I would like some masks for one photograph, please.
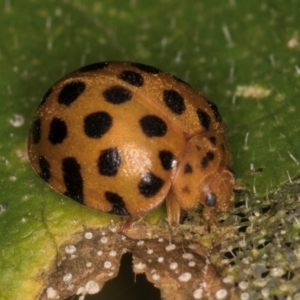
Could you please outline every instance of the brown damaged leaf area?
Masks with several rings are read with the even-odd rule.
[[[199,243],[199,232],[186,232],[182,230],[178,230],[171,235],[166,227],[150,227],[141,222],[135,225],[123,235],[116,225],[100,229],[87,229],[74,235],[69,243],[62,246],[58,251],[55,267],[49,275],[43,274],[45,282],[44,289],[37,300],[63,299],[73,295],[83,295],[99,293],[105,283],[118,275],[122,255],[130,251],[133,255],[133,270],[135,274],[144,273],[149,281],[156,287],[160,289],[161,299],[172,300],[205,299],[238,299],[238,295],[233,291],[234,283],[226,277],[222,277],[220,270],[212,262],[210,258],[213,252],[218,250],[213,247],[205,247]]]

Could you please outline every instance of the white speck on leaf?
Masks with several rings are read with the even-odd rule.
[[[106,269],[110,269],[112,267],[112,263],[109,261],[105,261],[104,264],[104,268]]]
[[[142,240],[138,241],[137,244],[138,246],[142,246],[144,243],[144,241]]]
[[[224,289],[221,289],[217,291],[216,294],[216,299],[223,299],[227,296],[228,292]]]
[[[73,276],[72,275],[71,273],[68,273],[64,275],[63,280],[63,281],[67,282],[71,280]]]
[[[107,237],[103,237],[99,240],[102,241],[100,242],[104,244],[108,242],[108,238]]]
[[[58,292],[54,289],[51,287],[49,287],[46,292],[47,294],[47,298],[50,299],[57,299],[58,297]]]
[[[10,124],[14,127],[21,127],[23,125],[25,120],[23,116],[18,114],[13,114],[13,117],[9,119]]]
[[[146,264],[145,264],[141,262],[137,263],[133,266],[138,270],[142,270],[146,268]]]
[[[195,290],[193,294],[194,298],[197,299],[201,299],[203,295],[203,291],[200,287],[199,289]]]
[[[86,284],[85,288],[88,294],[94,294],[98,293],[100,289],[98,284],[94,281],[90,281]]]
[[[169,267],[171,267],[169,268],[173,270],[177,269],[178,265],[178,263],[174,262],[172,262]]]
[[[299,46],[299,42],[297,37],[293,37],[288,41],[287,46],[287,47],[293,49],[291,48],[295,48]]]
[[[181,256],[185,259],[186,259],[190,260],[194,258],[194,255],[190,253],[185,253]]]
[[[188,282],[192,277],[191,273],[187,272],[186,272],[182,274],[181,274],[178,279],[179,281],[184,282]]]
[[[166,248],[166,251],[171,251],[175,249],[176,248],[175,244],[168,244],[170,245],[166,246],[165,250]]]
[[[76,247],[74,245],[70,245],[65,247],[65,252],[68,254],[72,254],[76,252]]]
[[[250,85],[248,86],[244,85],[240,85],[236,87],[235,94],[237,96],[247,98],[256,98],[254,99],[260,98],[264,98],[268,97],[271,93],[271,90],[258,85]]]
[[[158,257],[158,262],[161,263],[164,261],[164,257]]]
[[[85,234],[85,238],[88,239],[92,239],[93,238],[93,234],[90,232],[86,232]]]
[[[241,290],[244,290],[248,288],[249,284],[249,283],[245,281],[241,281],[241,283],[240,281],[238,285]]]

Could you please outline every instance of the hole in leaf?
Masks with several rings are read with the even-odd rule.
[[[139,299],[148,300],[161,300],[160,291],[154,285],[147,280],[145,274],[134,274],[132,267],[132,253],[125,253],[122,257],[119,272],[117,276],[106,283],[100,292],[94,295],[86,295],[85,300],[141,300]],[[78,300],[80,296],[73,296],[66,299],[67,300]]]
[[[234,207],[236,208],[243,207],[247,204],[246,203],[243,199],[243,201],[241,201],[234,203]]]
[[[283,276],[282,274],[281,278],[287,280],[292,280],[295,274],[293,272],[289,271],[287,271]]]
[[[249,226],[247,225],[245,226],[240,226],[238,229],[239,232],[246,232],[246,231]]]
[[[256,249],[261,249],[265,247],[271,243],[271,241],[269,240],[268,240],[264,241],[264,242],[259,244]]]
[[[266,214],[271,208],[271,205],[267,205],[269,206],[265,206],[261,208],[261,212],[262,214]]]
[[[261,276],[262,278],[266,278],[268,276],[270,272],[268,271],[266,271],[262,273]]]

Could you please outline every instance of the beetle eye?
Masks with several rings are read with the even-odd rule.
[[[213,193],[207,193],[205,205],[209,207],[212,207],[216,205],[217,199],[216,195]]]

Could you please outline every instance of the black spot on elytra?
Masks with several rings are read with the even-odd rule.
[[[122,197],[117,194],[112,192],[106,191],[105,194],[105,198],[112,206],[112,208],[110,212],[111,214],[120,215],[130,215],[125,206],[125,203]]]
[[[65,122],[61,119],[57,118],[53,118],[50,125],[50,129],[48,137],[49,141],[54,145],[57,144],[62,143],[67,136],[67,126]]]
[[[107,102],[114,104],[121,104],[131,100],[132,96],[132,92],[129,90],[121,86],[112,86],[104,91],[103,94],[104,97]]]
[[[83,67],[79,69],[79,72],[87,72],[101,70],[107,67],[110,64],[107,62],[99,62],[91,64],[90,64]]]
[[[51,169],[50,165],[48,161],[44,156],[40,156],[39,159],[39,165],[41,172],[39,174],[41,178],[47,182],[48,182],[51,176]]]
[[[64,181],[66,188],[66,190],[65,195],[82,204],[83,204],[84,200],[83,193],[83,179],[80,171],[81,167],[80,165],[75,158],[71,157],[70,157],[63,159],[62,165],[62,169]]]
[[[58,99],[58,103],[63,104],[67,106],[71,105],[74,101],[78,99],[78,98],[85,90],[86,86],[84,82],[80,80],[73,80],[75,81],[68,82],[62,89],[59,94]]]
[[[188,186],[185,186],[181,188],[181,192],[186,194],[190,194],[191,191],[190,190]]]
[[[213,111],[217,122],[221,122],[222,120],[222,118],[220,114],[216,105],[211,101],[207,100],[207,102],[212,109]]]
[[[206,198],[205,205],[209,207],[212,207],[216,205],[217,199],[216,195],[213,193],[207,193]]]
[[[131,63],[131,65],[147,73],[156,74],[157,74],[161,71],[160,70],[154,67],[150,66],[140,63]]]
[[[167,126],[165,122],[160,118],[154,115],[148,115],[142,118],[141,118],[139,122],[143,132],[146,136],[151,137],[161,137],[165,135],[167,131]]]
[[[163,150],[159,152],[159,158],[161,162],[162,167],[166,170],[169,170],[175,167],[176,165],[176,160],[172,152],[165,150]]]
[[[209,151],[210,152],[207,152],[205,156],[202,158],[201,163],[202,168],[206,168],[208,166],[209,162],[213,160],[214,158],[214,153]]]
[[[216,145],[216,137],[212,136],[210,137],[209,138],[210,142],[214,145]]]
[[[98,111],[100,112],[95,112],[90,114],[85,117],[84,122],[84,131],[87,136],[93,138],[99,138],[103,136],[111,127],[113,122],[112,118],[108,113],[103,111]]]
[[[105,150],[101,151],[98,161],[98,169],[100,174],[104,176],[116,176],[119,168],[121,164],[121,157],[117,148],[110,148]]]
[[[192,173],[193,171],[192,166],[188,163],[186,163],[184,167],[184,174]]]
[[[53,87],[51,87],[45,94],[42,99],[41,104],[40,102],[40,106],[44,105],[46,101],[49,97],[51,94],[53,90]]]
[[[197,111],[198,118],[199,120],[201,125],[207,130],[208,130],[210,125],[211,119],[209,115],[204,111],[202,109],[198,108]]]
[[[185,110],[186,109],[184,101],[184,99],[179,93],[174,90],[164,90],[163,93],[163,99],[168,108],[174,113],[178,115],[182,114]]]
[[[159,192],[162,187],[164,183],[164,180],[163,180],[152,173],[150,171],[143,176],[138,185],[138,188],[141,194],[147,198],[153,197],[154,196]]]
[[[137,87],[141,87],[143,85],[144,81],[144,80],[141,74],[138,73],[133,71],[126,70],[122,72],[118,77],[124,81],[132,85]]]
[[[38,144],[41,138],[41,121],[40,119],[36,119],[33,123],[32,125],[31,132],[31,142],[34,144]]]

